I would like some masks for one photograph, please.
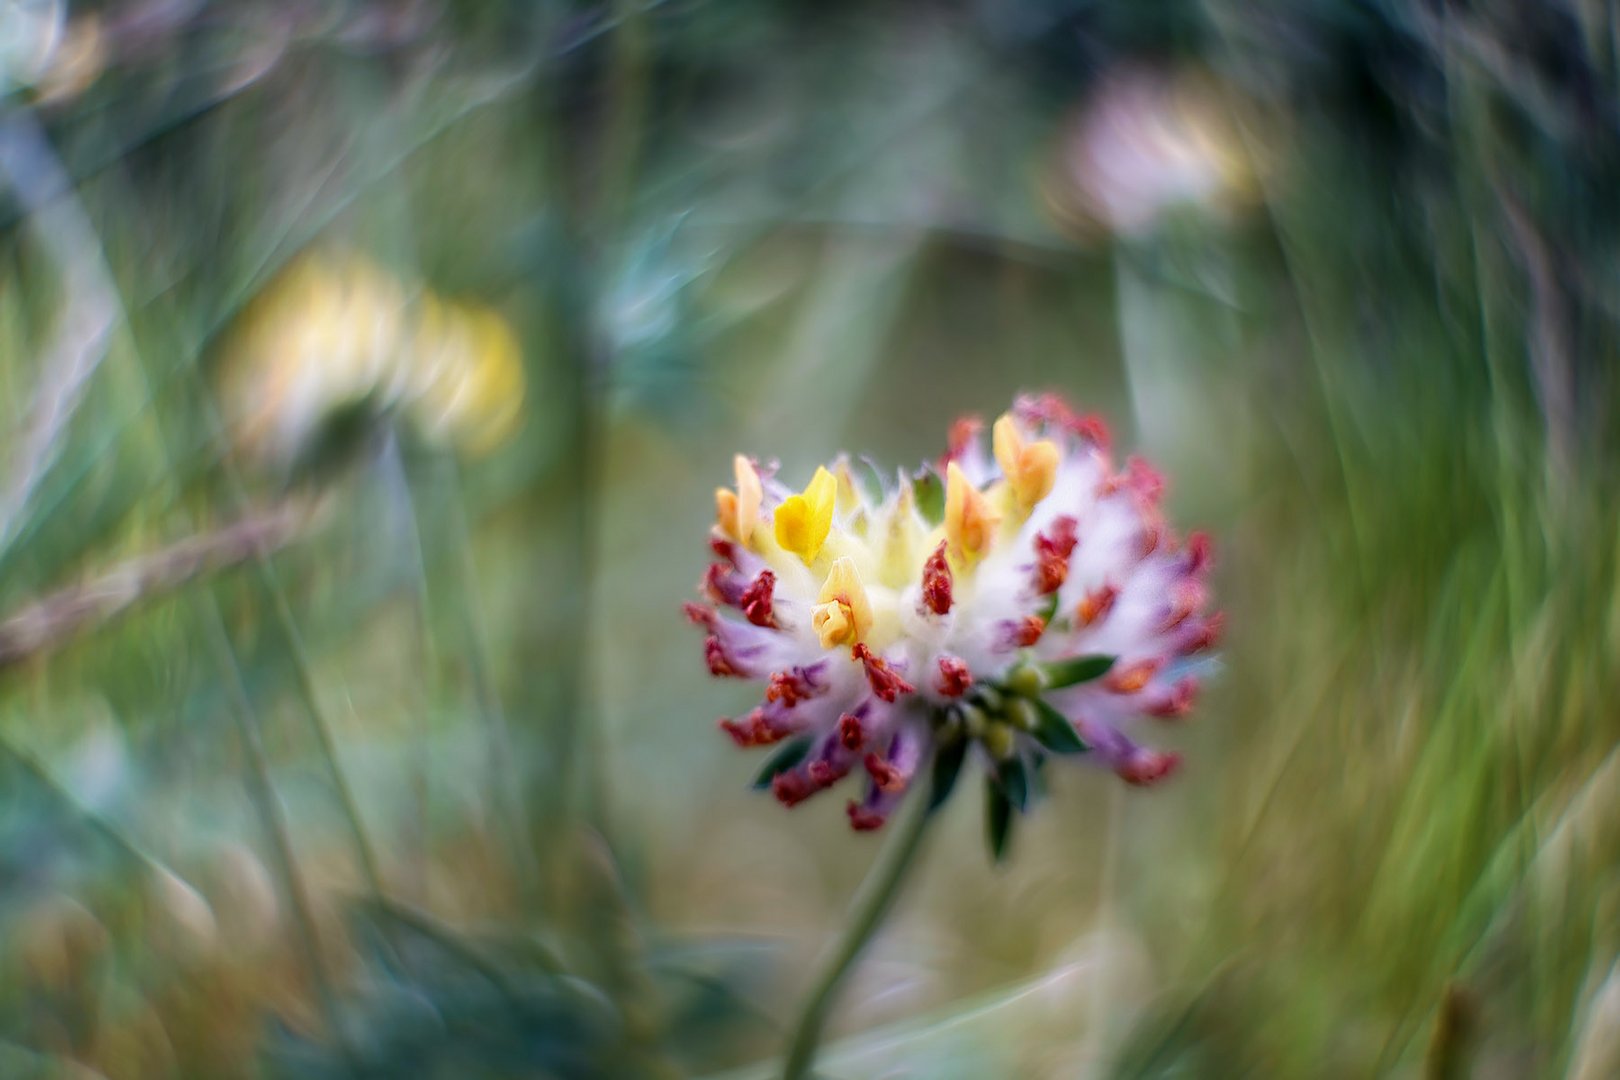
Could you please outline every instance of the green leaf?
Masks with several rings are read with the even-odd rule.
[[[929,794],[928,812],[933,813],[945,804],[953,790],[966,756],[968,740],[959,736],[939,746],[934,755],[931,768],[931,778]]]
[[[791,769],[802,761],[808,754],[814,740],[811,735],[800,735],[786,742],[773,752],[755,778],[752,785],[755,790],[768,789],[777,775]]]
[[[1058,754],[1075,754],[1088,752],[1091,748],[1080,736],[1069,719],[1043,699],[1037,698],[1033,701],[1037,714],[1037,723],[1032,733],[1038,742],[1047,749]]]
[[[1080,684],[1100,678],[1110,670],[1117,658],[1113,656],[1097,654],[1078,656],[1041,665],[1048,689],[1059,689]]]
[[[1002,862],[1009,842],[1013,817],[1013,808],[993,778],[986,781],[986,823],[988,847],[993,861]]]
[[[1057,613],[1059,600],[1058,593],[1055,591],[1050,594],[1038,613],[1045,625],[1051,625]]]
[[[943,521],[945,492],[944,483],[940,476],[930,468],[925,468],[914,475],[912,482],[913,495],[918,510],[926,522],[931,525],[938,525]]]
[[[1009,802],[1021,813],[1028,810],[1030,803],[1030,787],[1025,764],[1021,757],[1015,755],[999,763],[994,776],[994,781]]]

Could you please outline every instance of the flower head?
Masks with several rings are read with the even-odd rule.
[[[1147,235],[1180,212],[1204,213],[1219,217],[1248,204],[1255,194],[1255,162],[1233,117],[1244,104],[1233,86],[1195,69],[1169,71],[1127,67],[1102,77],[1086,104],[1062,129],[1044,184],[1048,203],[1066,224],[1087,235],[1101,228],[1129,238]]]
[[[516,336],[504,318],[489,308],[446,299],[394,276],[380,265],[357,255],[324,253],[302,256],[265,288],[237,326],[226,355],[222,389],[224,409],[237,447],[248,460],[286,464],[317,450],[331,426],[356,414],[370,421],[396,416],[429,441],[450,444],[475,455],[493,449],[519,426],[524,390],[522,357]]]
[[[1197,533],[1181,543],[1168,530],[1158,509],[1164,482],[1139,458],[1114,466],[1105,425],[1049,395],[1023,398],[993,425],[988,454],[977,421],[957,422],[942,467],[887,483],[870,467],[840,457],[797,492],[777,481],[774,466],[737,457],[735,489],[721,489],[702,602],[687,605],[688,615],[706,630],[705,655],[711,674],[759,681],[766,687],[759,706],[720,725],[741,746],[779,745],[760,778],[784,804],[794,805],[852,774],[861,774],[865,791],[847,807],[855,829],[878,828],[923,768],[932,762],[934,798],[943,798],[970,749],[990,769],[992,796],[1022,810],[1036,770],[1052,755],[1090,753],[1131,784],[1151,784],[1174,771],[1178,757],[1141,746],[1125,733],[1134,720],[1183,716],[1191,707],[1198,687],[1190,657],[1214,644],[1221,618],[1208,612],[1209,540]]]

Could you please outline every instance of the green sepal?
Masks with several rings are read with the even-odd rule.
[[[807,756],[814,742],[813,736],[801,735],[787,741],[772,753],[753,781],[752,787],[756,790],[764,790],[770,788],[776,776],[793,768]]]
[[[1088,752],[1091,748],[1080,736],[1069,719],[1043,699],[1038,698],[1033,701],[1037,714],[1037,724],[1031,733],[1042,746],[1056,754],[1076,754]]]
[[[1091,681],[1101,677],[1111,669],[1117,658],[1109,655],[1095,654],[1079,656],[1043,664],[1042,669],[1047,681],[1047,689],[1060,689]]]
[[[1003,710],[1005,702],[1002,692],[990,684],[984,683],[979,683],[974,686],[969,699],[970,703],[978,706],[986,713],[993,715],[998,714]]]
[[[933,813],[943,806],[953,791],[965,759],[968,743],[965,738],[956,737],[938,746],[933,757],[927,808],[929,813]]]
[[[993,778],[988,778],[986,784],[986,807],[985,814],[987,843],[992,860],[997,863],[1002,862],[1009,843],[1013,818],[1013,807]]]
[[[925,468],[913,476],[912,483],[913,497],[918,510],[925,521],[931,526],[940,524],[944,517],[945,486],[941,477],[930,468]]]

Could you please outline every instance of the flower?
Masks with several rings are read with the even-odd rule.
[[[766,688],[757,708],[719,724],[741,747],[780,744],[761,777],[782,803],[794,805],[853,773],[864,774],[865,794],[848,805],[849,822],[859,831],[880,826],[922,769],[932,763],[936,800],[943,799],[969,750],[989,768],[993,795],[1022,810],[1041,766],[1052,755],[1089,753],[1131,784],[1152,784],[1175,770],[1179,757],[1138,745],[1124,729],[1139,718],[1178,718],[1190,710],[1199,687],[1192,657],[1215,643],[1222,617],[1207,611],[1210,544],[1201,533],[1178,542],[1159,512],[1164,481],[1140,458],[1113,466],[1106,427],[1097,417],[1078,415],[1053,394],[1021,398],[994,424],[988,454],[977,419],[958,420],[939,466],[886,484],[871,465],[840,457],[795,492],[778,481],[775,466],[737,455],[734,486],[717,490],[712,562],[687,615],[706,630],[705,657],[712,675],[756,680]]]
[[[1086,104],[1062,129],[1043,183],[1048,203],[1064,223],[1087,235],[1100,228],[1128,237],[1147,235],[1179,209],[1210,211],[1218,217],[1251,201],[1256,179],[1250,154],[1233,117],[1241,105],[1229,85],[1194,69],[1167,72],[1130,67],[1104,77]]]
[[[304,255],[283,272],[256,299],[236,329],[227,358],[222,390],[225,412],[237,447],[250,459],[288,464],[319,448],[329,428],[357,413],[371,421],[398,414],[428,440],[448,443],[475,454],[491,450],[512,433],[521,418],[524,384],[521,350],[509,324],[491,308],[452,301],[407,284],[373,262],[354,254]]]

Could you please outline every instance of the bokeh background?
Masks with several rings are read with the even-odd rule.
[[[681,620],[733,451],[780,458],[791,480],[843,448],[900,464],[936,457],[957,414],[997,414],[1019,390],[1055,390],[1111,418],[1117,443],[1165,469],[1173,522],[1213,532],[1227,629],[1220,670],[1195,716],[1163,738],[1187,755],[1175,782],[1140,792],[1099,771],[1065,770],[1001,867],[986,858],[976,799],[950,806],[923,867],[844,998],[821,1068],[828,1077],[1608,1077],[1620,1075],[1620,619],[1615,358],[1620,350],[1620,15],[1587,0],[1252,0],[738,3],[733,0],[294,2],[0,0],[0,1074],[9,1077],[766,1077],[815,958],[881,841],[848,832],[835,796],[787,812],[747,786],[758,764],[714,729],[751,691],[706,677],[697,634]]]

